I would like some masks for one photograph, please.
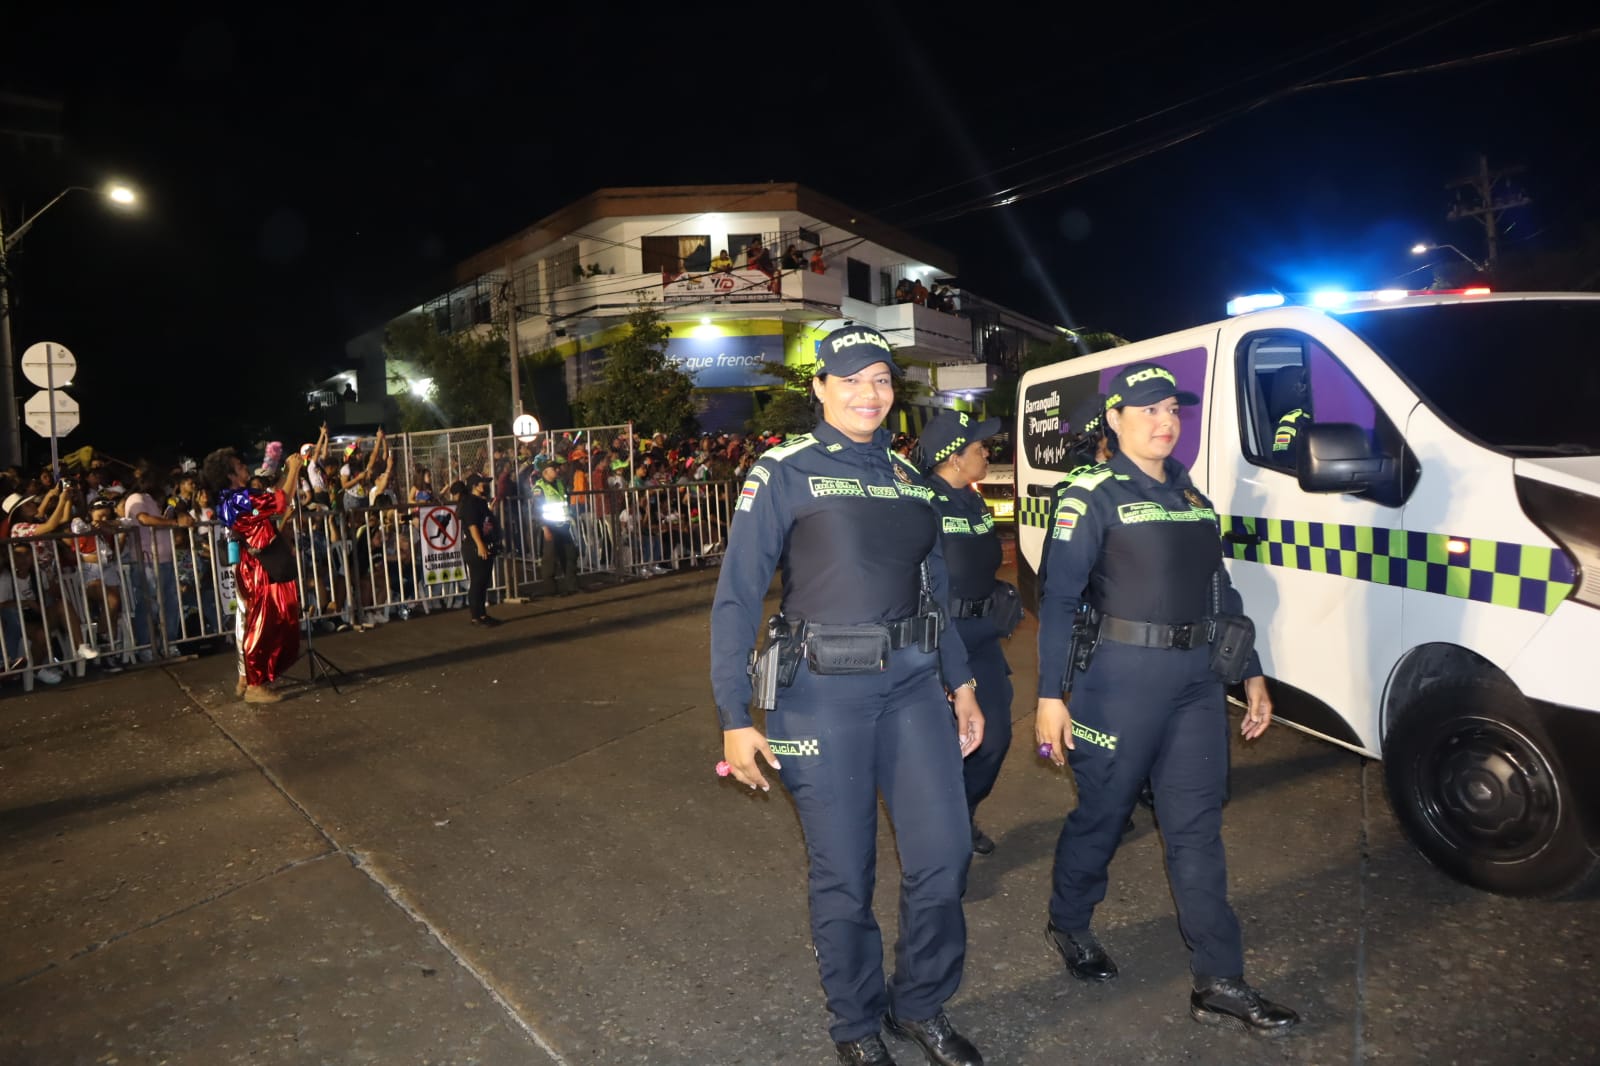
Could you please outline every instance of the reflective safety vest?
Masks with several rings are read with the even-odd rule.
[[[566,487],[558,480],[554,482],[547,481],[541,477],[534,486],[539,494],[538,499],[539,515],[542,522],[553,525],[568,523],[569,515]]]

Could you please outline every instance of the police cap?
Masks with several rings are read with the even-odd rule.
[[[866,326],[852,325],[837,329],[823,337],[819,344],[815,373],[820,375],[850,376],[878,362],[886,363],[894,377],[903,373],[894,361],[891,344],[879,331]]]
[[[1068,426],[1070,430],[1092,438],[1104,435],[1106,429],[1104,417],[1107,396],[1097,393],[1087,398],[1074,408],[1069,417]]]
[[[1176,378],[1170,370],[1155,362],[1139,362],[1128,366],[1117,372],[1107,384],[1109,391],[1105,406],[1107,410],[1127,405],[1142,407],[1175,397],[1181,406],[1197,405],[1200,401],[1195,393],[1179,390]]]
[[[997,417],[979,421],[967,412],[943,410],[932,419],[922,432],[919,443],[924,472],[929,472],[972,442],[989,439],[1001,431],[1001,422]]]

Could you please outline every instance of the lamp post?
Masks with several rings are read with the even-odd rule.
[[[1486,272],[1486,266],[1474,260],[1452,244],[1433,244],[1419,242],[1411,248],[1412,255],[1421,255],[1436,249],[1448,249],[1452,251],[1481,273]]]
[[[41,216],[70,193],[80,191],[92,193],[96,191],[83,186],[69,186],[21,223],[13,233],[6,235],[0,217],[0,409],[3,413],[0,425],[0,463],[15,464],[21,461],[20,432],[14,382],[15,358],[12,340],[9,283],[9,253]],[[137,203],[137,194],[126,185],[112,184],[99,191],[106,199],[122,207],[130,207]]]

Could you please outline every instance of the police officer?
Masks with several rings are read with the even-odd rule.
[[[961,761],[983,741],[984,720],[960,635],[933,609],[947,600],[947,578],[931,491],[910,461],[890,452],[891,434],[881,427],[894,399],[892,381],[899,373],[886,338],[873,329],[855,326],[836,330],[821,340],[812,388],[823,415],[813,432],[766,451],[742,485],[711,617],[711,678],[723,731],[725,761],[735,779],[755,790],[769,787],[758,760],[777,770],[798,811],[807,844],[812,935],[839,1061],[854,1066],[892,1064],[879,1027],[913,1038],[936,1065],[979,1066],[979,1051],[950,1025],[942,1007],[960,983],[966,946],[962,900],[971,853]],[[766,736],[751,724],[751,678],[745,673],[772,573],[780,564],[783,579],[781,637],[794,673],[766,718]],[[879,791],[894,822],[902,872],[896,972],[885,987],[881,936],[872,909]]]
[[[542,565],[556,592],[562,595],[569,595],[577,591],[576,567],[577,549],[572,529],[568,495],[566,487],[559,478],[560,457],[550,456],[542,460],[539,479],[534,482],[532,499],[536,507],[544,543]]]
[[[1304,366],[1279,368],[1274,374],[1271,401],[1274,408],[1283,412],[1277,420],[1272,446],[1273,459],[1294,465],[1297,461],[1300,429],[1313,420],[1309,383]]]
[[[1180,435],[1179,406],[1199,403],[1193,393],[1179,391],[1172,373],[1156,363],[1136,363],[1118,372],[1107,400],[1107,424],[1118,436],[1119,453],[1059,489],[1046,550],[1040,597],[1038,743],[1053,745],[1052,758],[1059,766],[1068,752],[1079,796],[1057,843],[1047,936],[1075,978],[1108,981],[1119,971],[1089,928],[1094,908],[1105,896],[1108,866],[1142,780],[1151,779],[1166,847],[1166,864],[1182,932],[1193,953],[1190,1016],[1205,1024],[1236,1026],[1271,1036],[1285,1032],[1299,1021],[1295,1012],[1267,1000],[1244,981],[1240,926],[1227,900],[1225,858],[1219,830],[1228,761],[1224,685],[1211,668],[1207,632],[1214,598],[1223,613],[1242,614],[1241,602],[1223,569],[1216,513],[1171,455]],[[1098,619],[1098,644],[1087,670],[1071,681],[1071,714],[1063,698],[1070,666],[1071,625],[1081,598],[1086,596]],[[1269,726],[1272,708],[1254,651],[1244,672],[1248,704],[1241,735],[1253,740]]]
[[[935,416],[922,433],[918,446],[918,459],[934,492],[934,506],[940,515],[943,551],[950,578],[949,615],[959,633],[986,707],[984,743],[964,761],[964,775],[973,851],[983,856],[993,852],[995,844],[975,823],[976,806],[991,793],[1011,740],[1012,682],[1000,640],[1011,632],[1002,632],[997,621],[1015,627],[1015,618],[1004,618],[1016,590],[995,579],[1003,554],[993,517],[973,487],[988,474],[987,441],[1001,431],[1000,419],[975,420],[969,413],[946,410]]]

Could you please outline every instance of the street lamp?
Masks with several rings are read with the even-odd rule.
[[[1423,255],[1430,251],[1438,249],[1448,249],[1454,252],[1481,273],[1486,271],[1486,267],[1474,260],[1452,244],[1432,244],[1419,242],[1411,248],[1412,255]]]
[[[19,427],[15,394],[14,371],[15,360],[11,333],[8,255],[38,219],[68,194],[79,191],[95,193],[94,189],[76,185],[67,187],[30,216],[12,234],[6,235],[0,217],[0,412],[0,428],[4,429],[0,437],[0,462],[7,464],[19,463],[21,459]],[[131,187],[118,183],[111,183],[97,191],[112,203],[125,208],[137,204],[138,196]]]

